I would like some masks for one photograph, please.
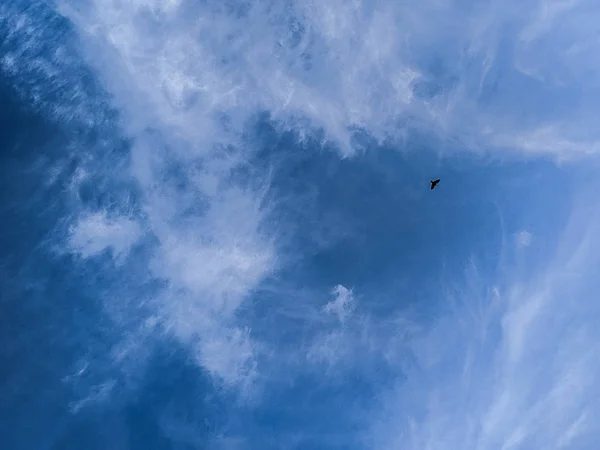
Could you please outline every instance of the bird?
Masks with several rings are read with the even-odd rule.
[[[431,188],[429,189],[433,190],[437,185],[440,181],[440,179],[437,179],[433,181],[430,180],[431,186]]]

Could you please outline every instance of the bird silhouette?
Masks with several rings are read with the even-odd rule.
[[[437,179],[433,181],[430,181],[431,185],[431,188],[429,189],[433,190],[437,185],[440,181],[440,179]]]

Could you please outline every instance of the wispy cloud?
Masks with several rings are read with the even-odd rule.
[[[597,154],[600,136],[595,121],[599,111],[596,24],[600,15],[596,1],[459,2],[448,0],[413,3],[385,1],[322,1],[208,2],[176,1],[60,0],[57,7],[77,27],[80,49],[121,112],[119,125],[132,140],[128,172],[139,191],[139,212],[134,216],[89,209],[74,222],[68,248],[87,259],[108,250],[123,258],[143,232],[148,241],[141,262],[150,278],[164,282],[151,299],[159,330],[169,332],[190,348],[202,366],[226,384],[245,386],[256,376],[258,344],[236,318],[255,288],[279,267],[281,256],[275,240],[277,224],[265,224],[267,177],[250,186],[236,179],[236,170],[245,165],[254,150],[246,131],[256,114],[267,111],[281,128],[319,138],[319,127],[345,157],[356,152],[353,131],[361,128],[377,139],[401,142],[414,131],[430,133],[448,145],[462,145],[476,151],[509,151],[528,156],[550,155],[563,159]],[[420,365],[389,403],[390,420],[381,420],[376,435],[384,449],[401,442],[406,448],[514,447],[555,442],[573,446],[594,421],[596,412],[579,386],[595,387],[587,375],[598,368],[595,353],[584,351],[593,340],[591,303],[565,301],[594,293],[577,290],[591,284],[595,222],[585,225],[585,234],[577,235],[584,218],[573,218],[574,235],[566,234],[563,253],[538,280],[516,280],[503,289],[488,288],[487,309],[472,308],[467,296],[456,314],[413,345]],[[55,39],[27,12],[0,5],[0,21],[10,40],[18,36],[24,39],[19,52],[2,47],[1,72],[13,77],[26,72],[28,81],[16,86],[38,107],[88,127],[115,121],[105,97],[87,93],[76,56],[61,46],[44,59],[36,55]],[[406,338],[393,339],[395,327],[391,320],[383,325],[360,311],[355,297],[341,285],[326,310],[343,320],[315,339],[312,356],[357,365],[356,353],[397,363]],[[538,383],[542,370],[552,374],[546,385]],[[145,311],[138,317],[142,328],[148,318]],[[390,431],[401,422],[405,434]],[[517,241],[526,246],[525,234]]]
[[[530,245],[532,241],[532,235],[529,231],[525,230],[522,230],[515,234],[515,238],[517,246],[523,248],[521,247],[526,247]]]
[[[79,27],[88,49],[94,49],[92,62],[130,113],[130,120],[142,126],[153,123],[202,140],[226,139],[213,115],[226,114],[235,128],[258,110],[270,111],[273,117],[296,128],[303,117],[324,131],[346,153],[352,153],[351,127],[363,128],[378,139],[401,139],[408,127],[420,127],[445,139],[459,139],[474,150],[491,146],[567,157],[596,152],[598,137],[588,119],[599,106],[594,99],[598,67],[593,65],[594,19],[599,13],[594,2],[584,0],[567,2],[539,1],[519,2],[518,16],[511,4],[489,1],[477,5],[452,1],[428,2],[419,5],[381,1],[238,2],[232,9],[210,3],[148,1],[141,3],[125,3],[114,0],[96,0],[76,9],[67,1],[60,2],[61,8]]]
[[[403,360],[410,348],[410,336],[420,327],[411,319],[398,314],[394,314],[388,317],[381,317],[372,313],[366,305],[360,305],[353,290],[337,284],[331,291],[332,298],[322,309],[322,314],[319,321],[320,325],[314,333],[306,347],[300,347],[298,351],[310,365],[310,370],[327,376],[335,385],[337,377],[349,371],[372,382],[388,381],[384,372],[397,370],[403,366]]]
[[[337,285],[332,292],[335,296],[333,300],[327,303],[323,309],[326,312],[336,315],[340,322],[343,323],[348,315],[351,313],[354,308],[354,300],[353,291],[341,285]]]
[[[306,133],[320,126],[345,156],[353,153],[352,128],[362,128],[380,140],[402,141],[410,128],[437,135],[442,140],[457,139],[473,150],[492,148],[567,158],[595,153],[598,137],[586,118],[600,106],[592,100],[597,89],[594,74],[590,20],[576,27],[576,20],[597,14],[590,2],[519,2],[519,15],[512,13],[513,4],[494,2],[472,5],[448,1],[413,4],[378,1],[339,2],[333,1],[236,3],[231,8],[217,3],[97,0],[84,4],[58,1],[60,10],[78,26],[83,51],[122,111],[125,131],[135,137],[131,171],[141,188],[148,228],[159,241],[150,265],[153,275],[169,282],[161,306],[166,328],[185,342],[197,345],[200,362],[224,379],[239,380],[244,367],[254,367],[251,336],[236,329],[234,314],[254,287],[277,266],[278,255],[269,231],[263,227],[262,191],[242,188],[232,181],[233,170],[243,164],[252,150],[242,139],[247,122],[255,114],[267,110],[283,127]],[[568,55],[569,63],[549,50],[559,47]],[[322,349],[337,345],[336,334],[331,334]],[[222,355],[228,344],[238,363]]]
[[[325,329],[319,332],[313,339],[306,351],[306,357],[308,361],[319,366],[325,365],[330,369],[345,361],[352,360],[352,354],[356,349],[360,342],[360,338],[357,338],[355,326],[356,324],[348,326],[347,319],[356,307],[353,292],[342,285],[337,285],[332,289],[331,293],[334,298],[325,305],[322,309],[325,321]],[[335,321],[328,320],[330,315],[335,317]]]
[[[115,259],[119,262],[126,256],[132,246],[141,235],[141,230],[138,224],[134,221],[119,217],[114,220],[110,220],[107,216],[105,212],[97,212],[80,218],[78,223],[71,228],[70,245],[73,252],[79,254],[82,258],[87,258],[98,255],[105,250],[111,250]]]
[[[461,292],[462,301],[452,314],[446,315],[429,331],[416,341],[413,350],[419,363],[409,371],[407,380],[399,383],[384,401],[383,413],[377,411],[370,445],[374,448],[473,448],[478,449],[591,448],[600,433],[600,429],[594,424],[600,410],[595,400],[600,388],[597,382],[600,365],[598,334],[595,324],[599,313],[593,296],[598,287],[594,274],[600,242],[596,237],[600,223],[596,207],[591,209],[580,205],[572,215],[555,258],[532,279],[511,279],[499,291],[489,280],[487,299],[468,291]],[[473,315],[475,303],[485,305],[485,309]]]

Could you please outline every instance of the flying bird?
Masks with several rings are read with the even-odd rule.
[[[433,190],[437,185],[440,181],[440,179],[437,179],[433,181],[430,181],[431,185],[431,188],[429,189]]]

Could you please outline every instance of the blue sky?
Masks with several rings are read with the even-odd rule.
[[[414,449],[591,449],[600,437],[598,291],[600,205],[596,197],[600,133],[594,119],[600,114],[600,66],[595,62],[600,8],[594,1],[323,1],[59,0],[51,2],[13,0],[0,5],[0,148],[2,153],[0,279],[2,308],[0,388],[8,406],[0,411],[1,433],[9,448]],[[429,180],[439,177],[442,183],[430,192]]]

